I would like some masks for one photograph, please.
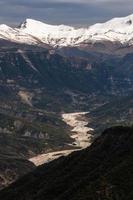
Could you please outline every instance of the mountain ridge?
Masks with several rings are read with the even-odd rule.
[[[101,42],[99,41],[116,43],[117,42],[123,45],[133,45],[133,14],[126,17],[116,18],[114,18],[104,23],[97,23],[87,28],[75,28],[71,26],[59,25],[51,25],[35,20],[31,19],[27,19],[22,23],[18,27],[12,28],[4,24],[0,25],[0,38],[3,39],[9,40],[9,41],[21,43],[38,45],[43,44],[47,44],[53,47],[64,47],[71,46],[69,47],[79,46],[84,44],[88,44],[89,42],[96,43]]]

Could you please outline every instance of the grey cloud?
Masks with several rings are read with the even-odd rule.
[[[98,22],[103,22],[113,17],[116,17],[125,16],[132,13],[133,12],[132,7],[133,9],[133,1],[131,0],[75,0],[27,0],[0,0],[0,23],[6,23],[10,25],[17,24],[18,24],[26,18],[31,18],[47,22],[47,23],[56,24],[64,23],[65,24],[79,25],[83,25],[81,26],[92,24]]]

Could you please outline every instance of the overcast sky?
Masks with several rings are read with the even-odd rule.
[[[84,26],[96,23],[97,22],[103,22],[111,18],[116,17],[125,16],[131,14],[133,14],[133,0],[0,0],[0,24],[5,23],[9,25],[18,25],[27,18],[30,18],[43,21],[47,23],[54,24],[65,24],[79,26]]]

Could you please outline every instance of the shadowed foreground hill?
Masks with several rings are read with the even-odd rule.
[[[133,128],[123,127],[114,127],[109,129],[108,129],[92,144],[90,148],[83,150],[79,152],[75,152],[67,157],[63,157],[48,164],[38,168],[33,172],[27,175],[12,185],[8,188],[4,189],[0,194],[0,199],[5,200],[71,200],[132,200],[133,198],[133,132]]]
[[[25,159],[20,158],[18,157],[14,157],[10,155],[2,155],[0,152],[0,190],[5,187],[12,183],[13,182],[18,179],[25,174],[27,174],[31,171],[35,169],[35,168],[34,164]]]

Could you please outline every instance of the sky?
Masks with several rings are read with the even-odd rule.
[[[130,14],[133,14],[133,0],[0,0],[0,24],[6,24],[12,26],[17,26],[27,18],[33,18],[31,19],[39,20],[46,23],[53,24],[62,24],[78,26],[88,26],[97,22],[104,22],[114,17],[117,17],[126,16]]]

